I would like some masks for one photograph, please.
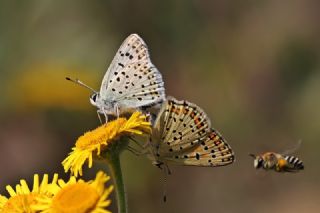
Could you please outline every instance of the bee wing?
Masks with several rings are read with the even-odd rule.
[[[301,147],[302,141],[303,140],[299,140],[291,149],[286,150],[280,154],[284,155],[290,155],[294,153]]]

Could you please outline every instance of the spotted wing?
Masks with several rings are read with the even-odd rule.
[[[150,58],[146,44],[137,34],[132,34],[122,43],[104,77],[102,83],[100,90],[100,96],[102,100],[117,103],[119,106],[132,108],[150,105],[161,102],[165,99],[164,88],[164,84],[160,73],[150,60]]]
[[[157,153],[160,157],[173,156],[179,153],[184,152],[188,150],[193,148],[205,140],[207,136],[210,131],[210,121],[205,113],[201,108],[196,105],[186,101],[178,101],[173,98],[169,97],[166,102],[163,106],[161,111],[155,123],[155,128],[158,133],[156,137],[153,137],[153,142],[156,141],[157,145]]]
[[[156,103],[162,102],[165,98],[165,92],[164,85],[161,74],[154,65],[149,62],[135,62],[126,65],[120,72],[114,72],[113,77],[109,79],[108,86],[106,89],[106,100],[112,100],[117,103],[121,107],[125,107],[134,108],[144,106],[152,105]]]
[[[234,152],[228,144],[220,134],[216,131],[212,129],[212,131],[206,138],[206,139],[196,146],[191,149],[173,156],[165,158],[167,159],[165,160],[180,164],[194,166],[212,166],[214,167],[227,165],[233,163],[235,159]]]

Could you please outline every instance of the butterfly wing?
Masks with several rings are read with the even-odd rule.
[[[135,108],[143,106],[146,106],[161,102],[165,99],[165,92],[164,85],[161,74],[154,65],[149,62],[136,62],[128,64],[111,78],[110,79],[106,91],[105,100],[109,100],[114,101],[121,107]]]
[[[165,99],[164,88],[164,84],[160,73],[150,60],[150,58],[146,44],[137,34],[132,34],[127,37],[120,47],[116,54],[103,79],[100,90],[101,99],[108,101],[114,101],[119,105],[125,107],[131,107],[133,108],[160,102]]]
[[[157,154],[161,157],[174,156],[180,153],[190,149],[194,147],[198,144],[205,140],[207,135],[210,131],[210,121],[205,113],[201,108],[196,105],[186,101],[178,101],[171,97],[169,97],[166,102],[163,106],[161,110],[155,123],[155,127],[157,135],[153,136],[152,142],[156,144]]]
[[[234,152],[228,144],[220,134],[216,131],[212,129],[212,132],[208,135],[206,139],[196,146],[191,149],[174,156],[168,157],[167,156],[166,161],[170,161],[174,163],[186,165],[197,166],[212,166],[214,167],[227,165],[233,163],[235,159]]]

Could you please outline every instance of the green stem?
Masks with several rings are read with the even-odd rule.
[[[117,152],[114,152],[116,153],[111,153],[107,156],[106,157],[107,162],[110,169],[110,170],[114,185],[117,199],[118,212],[121,213],[127,213],[127,206],[125,189],[123,180],[121,168],[119,154],[121,153]]]

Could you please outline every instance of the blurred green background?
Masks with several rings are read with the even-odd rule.
[[[5,185],[18,183],[21,177],[31,181],[34,173],[57,173],[66,178],[60,162],[66,157],[78,136],[99,125],[95,108],[88,103],[90,92],[65,80],[66,76],[77,77],[97,89],[108,66],[122,41],[131,33],[138,33],[148,44],[153,62],[163,75],[167,94],[196,103],[204,109],[210,117],[214,127],[222,133],[235,151],[237,161],[230,166],[218,168],[170,167],[173,173],[168,179],[167,193],[168,203],[162,203],[163,173],[143,157],[137,157],[129,152],[123,153],[122,160],[130,212],[148,213],[153,212],[263,212],[319,212],[320,178],[319,162],[320,136],[320,62],[319,58],[320,50],[320,4],[318,0],[249,1],[201,1],[191,0],[169,1],[126,0],[114,1],[55,1],[51,0],[11,1],[0,0],[0,125],[0,193],[6,195]],[[280,152],[294,147],[301,138],[303,144],[295,154],[304,161],[306,170],[296,174],[280,174],[273,172],[256,171],[248,153],[257,153],[271,150]],[[99,167],[95,166],[85,177],[92,177]],[[114,197],[112,211],[116,211]]]

